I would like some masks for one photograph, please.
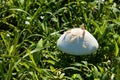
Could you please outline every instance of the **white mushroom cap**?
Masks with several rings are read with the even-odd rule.
[[[62,51],[68,54],[77,55],[85,55],[95,52],[98,48],[98,43],[96,39],[86,30],[84,30],[84,25],[82,25],[82,28],[74,28],[72,29],[67,31],[62,35],[61,36],[58,40],[57,43],[57,47]]]

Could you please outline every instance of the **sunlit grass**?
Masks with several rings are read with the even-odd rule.
[[[119,51],[120,43],[120,14],[119,5],[112,0],[100,2],[96,0],[92,2],[87,0],[86,1],[80,0],[66,0],[68,1],[62,0],[35,0],[4,0],[0,2],[0,79],[3,80],[19,80],[17,79],[24,80],[41,80],[39,79],[48,80],[64,80],[68,79],[74,80],[78,79],[79,80],[119,80],[120,76],[120,49]],[[99,49],[93,54],[85,56],[78,56],[68,55],[60,51],[56,46],[56,42],[62,33],[68,29],[75,27],[79,27],[83,22],[87,30],[98,40],[99,44]]]

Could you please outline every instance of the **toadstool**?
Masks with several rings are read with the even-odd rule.
[[[88,31],[84,29],[84,24],[79,28],[74,28],[63,33],[65,34],[61,35],[57,42],[57,46],[59,49],[60,50],[68,54],[75,55],[85,55],[90,54],[94,52],[98,49],[98,45],[99,46],[97,41],[93,36],[93,35],[88,32]]]

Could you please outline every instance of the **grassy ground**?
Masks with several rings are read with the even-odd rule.
[[[120,51],[119,49],[120,45],[120,10],[119,1],[115,0],[102,1],[102,0],[65,0],[0,0],[0,80],[70,80],[120,80]],[[99,44],[99,49],[93,54],[85,56],[76,56],[68,55],[60,51],[56,46],[56,42],[60,35],[65,31],[71,28],[75,27],[79,27],[83,22],[87,30],[98,40]]]

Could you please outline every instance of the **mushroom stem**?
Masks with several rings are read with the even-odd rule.
[[[80,27],[83,31],[83,37],[85,33],[85,31],[84,22]]]
[[[83,30],[85,30],[84,25],[84,23],[79,27]]]

